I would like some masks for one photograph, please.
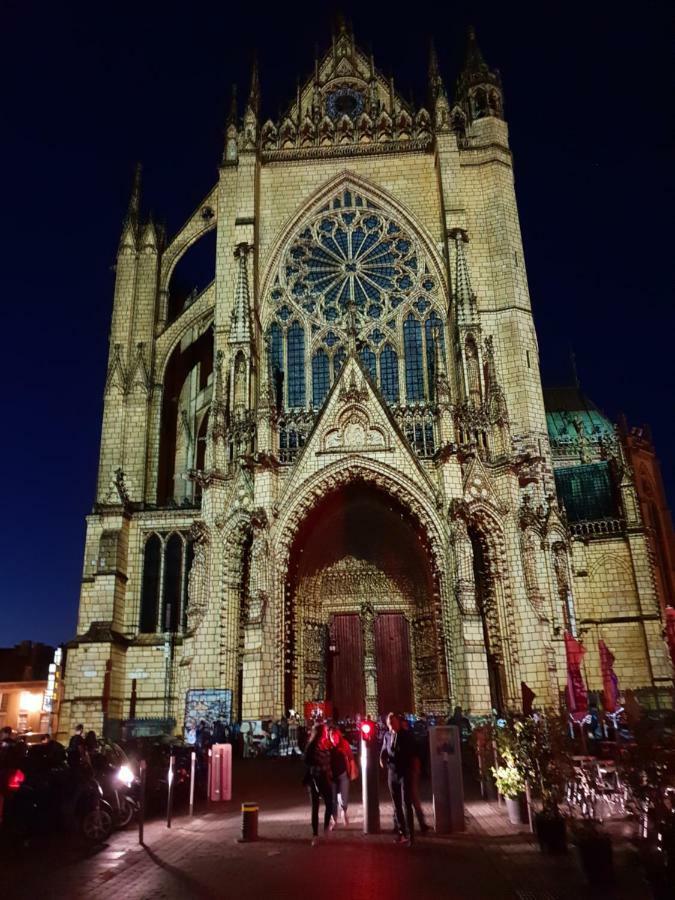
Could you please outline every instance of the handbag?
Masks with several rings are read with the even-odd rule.
[[[359,775],[359,767],[356,761],[352,755],[349,760],[349,767],[348,772],[350,781],[358,780]]]

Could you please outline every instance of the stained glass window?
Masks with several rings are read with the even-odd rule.
[[[162,615],[159,630],[166,632],[173,632],[177,630],[177,625],[180,620],[181,586],[181,574],[183,550],[183,543],[180,536],[174,532],[167,542],[165,550],[165,558],[162,600]]]
[[[312,361],[312,391],[313,405],[315,409],[319,409],[323,404],[328,392],[330,384],[329,365],[328,355],[321,347],[314,355]]]
[[[605,460],[596,463],[556,469],[554,473],[557,492],[565,507],[569,521],[576,522],[618,517],[619,513],[608,464]]]
[[[288,383],[288,404],[290,408],[304,407],[305,402],[305,382],[304,349],[305,339],[304,330],[298,322],[294,322],[288,330],[287,339]]]
[[[385,400],[389,403],[394,404],[399,402],[399,388],[398,357],[396,352],[390,344],[386,344],[380,357],[380,369],[381,387]]]
[[[368,371],[372,380],[375,382],[377,381],[376,358],[375,353],[368,347],[363,347],[360,352],[359,355],[365,367]]]
[[[427,318],[425,322],[425,333],[428,382],[430,399],[435,399],[436,363],[435,345],[437,339],[439,346],[439,352],[442,358],[444,358],[445,352],[443,331],[441,319],[437,314],[432,312]]]
[[[344,363],[346,356],[344,349],[341,346],[335,353],[333,361],[334,373],[334,377],[337,378],[340,371]]]
[[[346,187],[299,227],[289,245],[268,296],[273,324],[269,331],[272,366],[283,374],[283,394],[287,407],[301,407],[310,398],[315,409],[321,405],[345,361],[348,330],[355,323],[361,359],[389,403],[432,401],[435,373],[434,341],[437,328],[442,351],[444,310],[440,281],[432,272],[430,262],[419,239],[407,227],[391,219],[378,205]],[[398,361],[405,360],[405,398],[399,380]],[[309,372],[304,372],[305,351]]]
[[[424,383],[421,324],[411,312],[406,319],[403,326],[405,359],[406,391],[406,397],[408,401],[419,401],[424,399]]]
[[[161,539],[154,533],[146,541],[144,550],[139,629],[141,633],[153,633],[157,631],[158,621],[158,603],[162,550]]]

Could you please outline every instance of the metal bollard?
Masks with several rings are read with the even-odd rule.
[[[196,763],[196,753],[193,749],[191,753],[190,785],[189,804],[189,814],[192,818],[194,814],[194,801],[195,785]]]
[[[146,790],[147,768],[147,764],[145,760],[141,760],[139,769],[140,781],[140,800],[138,818],[138,841],[140,845],[144,845],[144,825],[146,801]]]
[[[379,753],[376,741],[375,728],[372,722],[368,720],[361,725],[361,754],[362,801],[363,807],[363,834],[378,834],[380,830],[379,789]]]
[[[175,758],[173,754],[173,748],[171,748],[170,760],[169,760],[168,783],[167,806],[167,816],[166,827],[171,828],[172,809],[173,797],[174,768]]]
[[[259,807],[257,803],[250,802],[246,802],[241,805],[242,820],[241,821],[241,837],[237,839],[240,842],[252,842],[258,840],[258,819]]]

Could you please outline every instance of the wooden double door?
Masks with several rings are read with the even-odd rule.
[[[332,701],[334,716],[339,719],[354,718],[356,714],[364,714],[366,710],[366,695],[364,666],[366,642],[374,649],[377,689],[378,712],[383,715],[390,711],[412,711],[414,705],[408,621],[401,613],[377,613],[372,621],[363,620],[357,613],[334,615],[330,621],[327,666],[327,699]],[[372,628],[373,635],[364,634],[364,628]]]

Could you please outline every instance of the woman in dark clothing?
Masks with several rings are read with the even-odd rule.
[[[323,798],[325,806],[324,817],[324,833],[331,830],[331,818],[333,814],[332,779],[331,772],[330,743],[325,724],[317,723],[313,727],[310,739],[305,749],[304,758],[306,773],[303,782],[308,788],[311,802],[312,846],[316,846],[318,842],[318,815],[320,798]]]

